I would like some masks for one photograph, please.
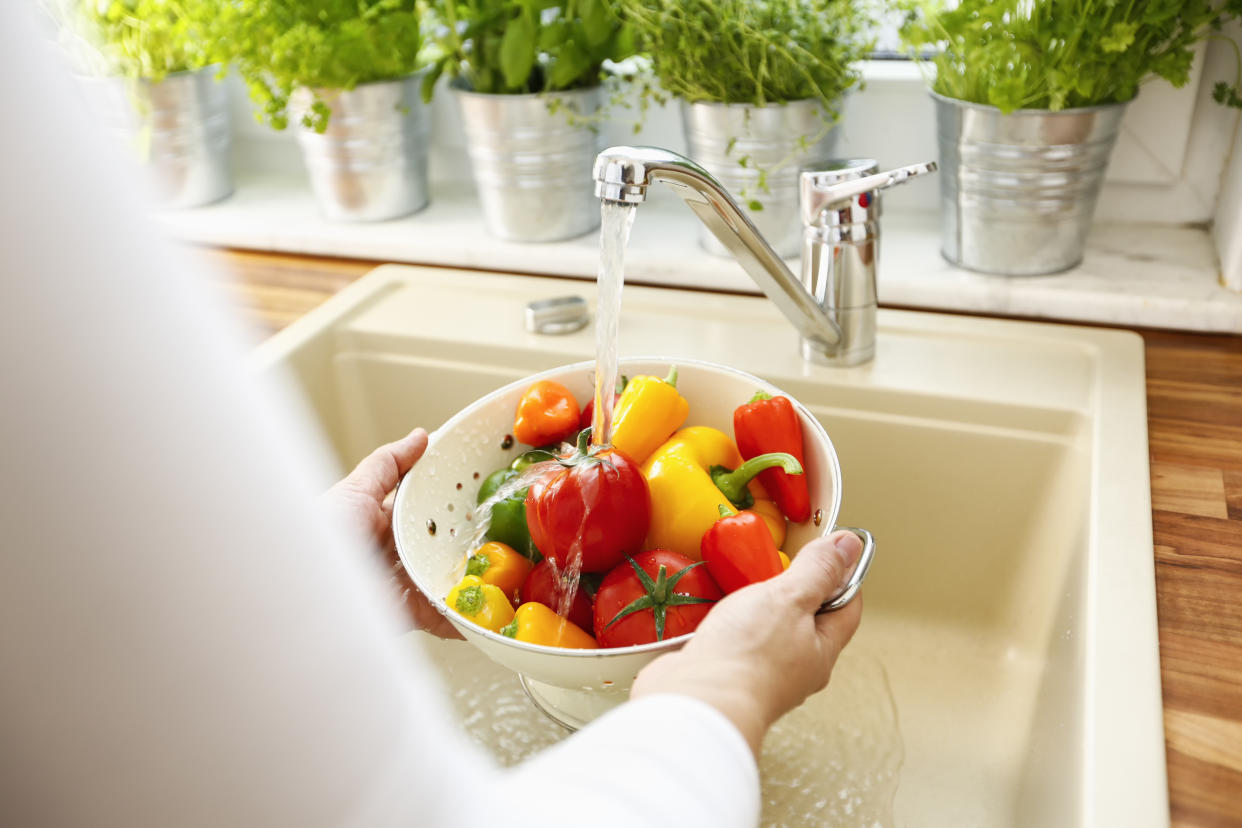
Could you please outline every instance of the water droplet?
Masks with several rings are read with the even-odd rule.
[[[467,512],[465,516],[466,520],[468,521],[472,521],[473,519],[473,515],[471,512]]]
[[[509,434],[506,434],[501,443],[501,448],[505,450],[511,449],[515,442],[513,435]]]
[[[476,471],[472,474],[473,479],[479,479],[480,475],[480,473]]]
[[[428,519],[426,522],[426,527],[429,534],[434,536],[436,534],[437,528],[435,521],[432,519]]]
[[[461,490],[463,488],[463,484],[459,482],[457,483],[456,484],[456,488],[457,490]]]
[[[818,527],[822,524],[823,516],[822,509],[817,509],[813,516],[813,522],[816,527]]]
[[[451,537],[455,537],[456,533],[456,529],[451,527],[449,531],[450,538]]]
[[[450,503],[451,504],[447,504],[447,511],[452,512],[454,511],[455,507],[454,505]]]

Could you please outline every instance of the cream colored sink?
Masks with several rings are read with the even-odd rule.
[[[844,370],[812,366],[799,359],[794,330],[765,299],[666,289],[626,287],[621,324],[621,353],[710,359],[756,373],[797,396],[821,419],[840,454],[844,478],[842,524],[871,528],[880,547],[865,590],[865,620],[828,690],[783,721],[769,738],[763,762],[767,824],[1140,826],[1168,824],[1155,608],[1142,344],[1137,336],[1113,331],[881,310],[877,357],[872,365]],[[559,338],[525,332],[522,308],[530,300],[575,293],[594,299],[590,283],[386,265],[260,347],[255,357],[264,372],[288,368],[304,388],[344,467],[418,423],[432,429],[467,403],[502,384],[539,370],[592,356],[593,328]],[[469,731],[508,763],[563,736],[524,699],[516,679],[465,644],[429,642]]]

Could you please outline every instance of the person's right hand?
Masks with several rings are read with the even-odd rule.
[[[861,540],[852,532],[842,531],[807,544],[794,559],[789,569],[780,575],[731,594],[715,605],[684,648],[656,659],[638,675],[630,697],[669,692],[697,697],[717,708],[739,728],[758,758],[764,734],[777,719],[826,686],[838,655],[852,637],[862,616],[861,594],[840,610],[818,616],[814,614],[823,602],[833,597],[847,580],[862,550]]]

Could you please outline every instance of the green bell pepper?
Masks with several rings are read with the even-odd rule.
[[[524,488],[493,505],[489,526],[485,539],[506,544],[537,563],[542,559],[542,555],[532,542],[526,520],[525,499],[528,490]],[[517,476],[520,472],[508,467],[497,470],[484,479],[477,497],[477,503],[481,504],[490,497],[506,482]]]

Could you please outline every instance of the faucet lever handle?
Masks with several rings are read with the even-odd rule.
[[[863,162],[859,161],[835,165],[835,169],[803,171],[800,177],[801,204],[804,223],[811,225],[817,223],[821,214],[827,210],[847,208],[851,200],[865,193],[886,189],[903,183],[913,177],[935,172],[939,166],[933,161],[909,165],[878,173],[864,174],[875,168],[875,161]]]

